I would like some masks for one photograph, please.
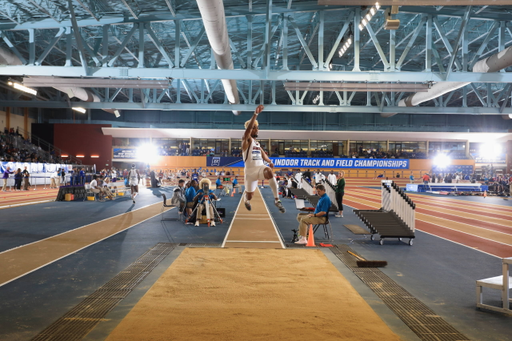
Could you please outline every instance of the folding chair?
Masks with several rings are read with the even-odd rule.
[[[166,220],[173,220],[171,221],[177,220],[181,221],[181,215],[179,211],[178,209],[178,218],[176,219],[164,219],[163,216],[165,207],[166,208],[174,208],[178,206],[172,204],[168,204],[167,202],[167,199],[165,194],[162,194],[163,202],[162,208],[161,211],[161,221]]]
[[[330,241],[332,237],[332,227],[329,218],[329,213],[327,212],[326,220],[324,223],[316,224],[314,225],[313,229],[313,233],[317,233],[316,232],[321,225],[323,227],[325,239],[329,240]]]

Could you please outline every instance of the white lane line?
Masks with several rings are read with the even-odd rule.
[[[230,225],[226,234],[223,242],[221,246],[221,247],[225,247],[226,242],[233,225],[235,220],[237,216],[237,214],[242,203],[244,195],[242,191],[242,197],[239,202],[239,203],[235,212],[232,220],[231,221]]]
[[[18,279],[38,270],[47,266],[64,258],[73,254],[77,253],[82,250],[98,243],[109,238],[118,234],[126,231],[135,226],[136,226],[161,214],[162,213],[157,214],[124,229],[99,240],[83,247],[75,250],[65,255],[44,264],[38,267],[24,273],[18,276],[0,284],[0,288],[1,287]],[[152,205],[148,205],[144,207],[151,206]],[[127,214],[126,212],[122,214]],[[169,209],[170,210],[173,208]]]
[[[274,222],[274,220],[269,211],[264,198],[261,192],[258,187],[258,191],[260,192],[260,195],[267,211],[269,217],[275,230],[276,234],[277,237],[283,249],[287,249],[286,248],[281,238],[281,236],[277,227]]]
[[[128,213],[137,211],[141,209],[143,209],[150,206],[155,204],[150,204],[152,205],[147,205],[133,211],[126,212],[110,217],[91,223],[86,225],[80,226],[71,230],[66,231],[43,239],[32,242],[18,246],[15,247],[7,250],[1,251],[0,254],[2,254],[9,251],[23,247],[24,247],[37,243],[68,233],[84,228],[88,226],[102,222],[107,220],[110,219],[121,216]]]
[[[247,241],[241,240],[230,240],[226,242],[229,243],[281,243],[278,241],[253,241],[245,240]]]

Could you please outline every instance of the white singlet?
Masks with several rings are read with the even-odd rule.
[[[243,157],[245,165],[244,176],[245,187],[247,192],[252,193],[254,192],[258,185],[258,180],[265,180],[264,174],[264,170],[267,166],[264,165],[262,157],[262,153],[260,145],[254,138],[251,138],[251,143],[248,149],[243,151]]]
[[[129,171],[129,185],[132,186],[137,186],[139,182],[138,176],[137,175],[137,171],[134,169],[133,169]]]

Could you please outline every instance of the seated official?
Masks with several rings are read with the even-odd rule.
[[[98,182],[98,178],[96,174],[95,176],[94,174],[93,179],[90,183],[90,188],[93,193],[99,194],[99,200],[102,201],[103,201],[106,193],[103,186]],[[110,192],[110,199],[112,199],[111,194]],[[100,181],[101,183],[101,179],[100,177]]]
[[[296,244],[307,244],[307,229],[310,224],[316,225],[317,224],[322,224],[327,221],[328,213],[331,206],[331,201],[326,192],[324,185],[320,185],[322,184],[316,186],[317,195],[321,197],[316,207],[314,213],[299,213],[297,217],[297,221],[299,222],[299,233],[300,237]]]
[[[211,226],[215,226],[215,214],[213,205],[212,201],[218,199],[214,193],[210,188],[212,182],[207,178],[203,178],[200,182],[199,187],[201,188],[196,192],[196,196],[194,199],[197,203],[196,219],[195,226],[199,226],[200,221],[202,218],[202,214],[204,208],[205,210],[208,206]],[[206,204],[206,196],[210,200],[209,205]]]

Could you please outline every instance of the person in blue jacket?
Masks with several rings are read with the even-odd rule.
[[[187,212],[189,217],[192,213],[194,205],[194,199],[196,195],[198,185],[197,181],[193,180],[192,180],[189,185],[186,191],[185,192]]]

